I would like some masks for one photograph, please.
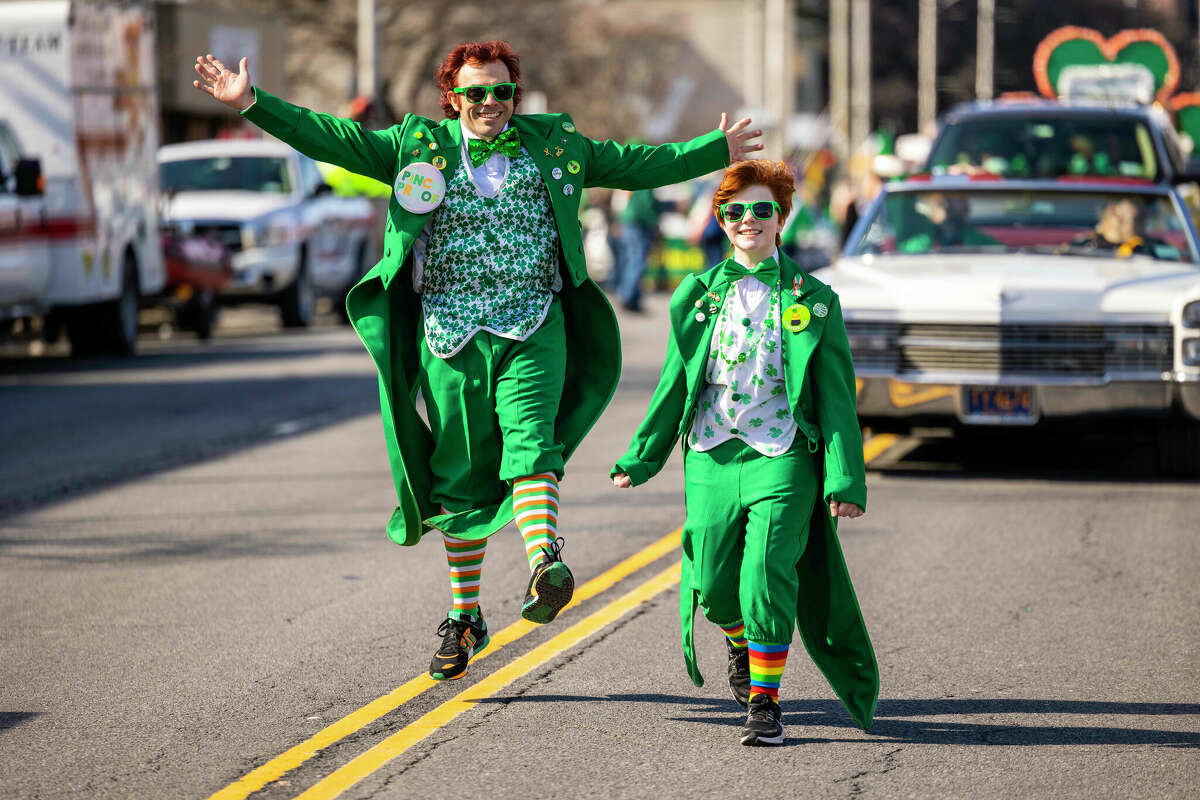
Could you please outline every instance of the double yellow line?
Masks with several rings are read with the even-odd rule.
[[[678,562],[465,690],[367,750],[296,797],[295,800],[325,800],[336,797],[483,700],[484,700],[679,582],[680,563]],[[322,750],[356,732],[441,682],[423,674],[355,711],[210,796],[207,800],[242,800],[306,762]],[[572,600],[563,611],[583,603],[679,547],[681,529],[677,529],[577,588]],[[492,636],[490,646],[471,663],[476,663],[541,626],[520,619]],[[898,440],[893,434],[882,434],[869,437],[864,444],[864,460],[870,463]]]

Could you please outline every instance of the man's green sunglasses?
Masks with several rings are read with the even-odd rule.
[[[726,203],[719,206],[723,218],[728,222],[738,222],[744,219],[747,210],[751,211],[756,219],[763,220],[768,220],[775,214],[781,211],[779,203],[775,201],[758,201],[753,203],[733,202]]]
[[[512,99],[515,95],[516,83],[510,82],[491,85],[476,85],[454,88],[454,92],[465,96],[468,101],[473,104],[484,102],[489,91],[498,102],[504,102]]]

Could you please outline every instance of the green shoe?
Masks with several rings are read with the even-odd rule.
[[[560,537],[548,547],[542,547],[543,559],[533,570],[524,600],[521,616],[531,622],[542,624],[552,621],[570,601],[573,595],[574,581],[572,574],[561,558],[561,548],[563,541]]]
[[[436,680],[448,680],[460,678],[465,674],[469,661],[486,647],[490,640],[481,611],[476,618],[465,614],[463,620],[451,616],[442,622],[437,631],[443,638],[442,645],[433,657],[429,672],[430,676]]]

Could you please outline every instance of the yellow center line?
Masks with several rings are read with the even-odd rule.
[[[342,718],[210,796],[207,800],[242,800],[307,761],[323,749],[354,733],[441,682],[422,674]],[[620,581],[679,547],[681,529],[677,529],[577,588],[571,602],[564,608],[564,612],[607,590]],[[489,646],[471,662],[476,663],[541,626],[521,619],[492,635]]]
[[[677,563],[520,657],[506,665],[358,756],[298,796],[294,800],[328,800],[339,795],[460,715],[530,672],[571,648],[662,592],[675,586],[680,581],[680,562]]]
[[[342,718],[210,796],[206,800],[242,800],[306,762],[322,750],[356,732],[440,683],[423,673]],[[564,612],[607,590],[620,581],[679,547],[681,530],[677,529],[577,588],[571,602],[565,607]],[[494,634],[486,650],[473,659],[472,664],[489,656],[541,626],[520,619]],[[870,462],[894,444],[899,437],[891,434],[868,436],[864,446],[864,461]]]

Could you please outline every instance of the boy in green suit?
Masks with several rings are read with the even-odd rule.
[[[309,156],[393,186],[381,262],[369,271],[347,296],[347,314],[377,366],[386,443],[399,502],[388,524],[388,535],[399,544],[414,545],[429,529],[442,532],[455,604],[437,632],[444,638],[429,667],[435,679],[461,678],[471,657],[488,644],[488,632],[477,600],[487,538],[515,518],[523,538],[531,572],[521,616],[538,623],[550,622],[572,597],[574,578],[561,559],[557,534],[558,488],[565,462],[612,397],[620,371],[619,334],[611,306],[587,274],[577,213],[583,189],[591,185],[638,190],[691,179],[756,149],[747,118],[684,143],[652,147],[593,141],[580,135],[567,114],[513,115],[522,91],[518,57],[504,41],[464,43],[449,53],[436,72],[446,118],[440,123],[411,113],[387,131],[365,131],[357,123],[291,105],[251,84],[245,58],[234,72],[210,55],[197,59],[195,86],[242,113],[250,121]],[[418,390],[424,397],[428,425],[414,406]]]
[[[861,517],[866,505],[865,469],[856,406],[854,371],[838,299],[833,291],[778,253],[779,233],[790,210],[795,181],[783,162],[744,161],[730,166],[713,200],[714,212],[733,245],[733,256],[704,273],[684,280],[670,302],[671,333],[661,380],[631,446],[612,469],[614,484],[623,489],[645,482],[662,468],[677,440],[683,436],[686,518],[682,536],[681,610],[685,663],[695,684],[703,684],[695,659],[692,629],[696,606],[727,635],[730,689],[749,714],[740,741],[748,745],[778,745],[785,740],[777,692],[796,625],[809,652],[858,724],[869,727],[878,693],[878,669],[838,543],[835,519]]]

